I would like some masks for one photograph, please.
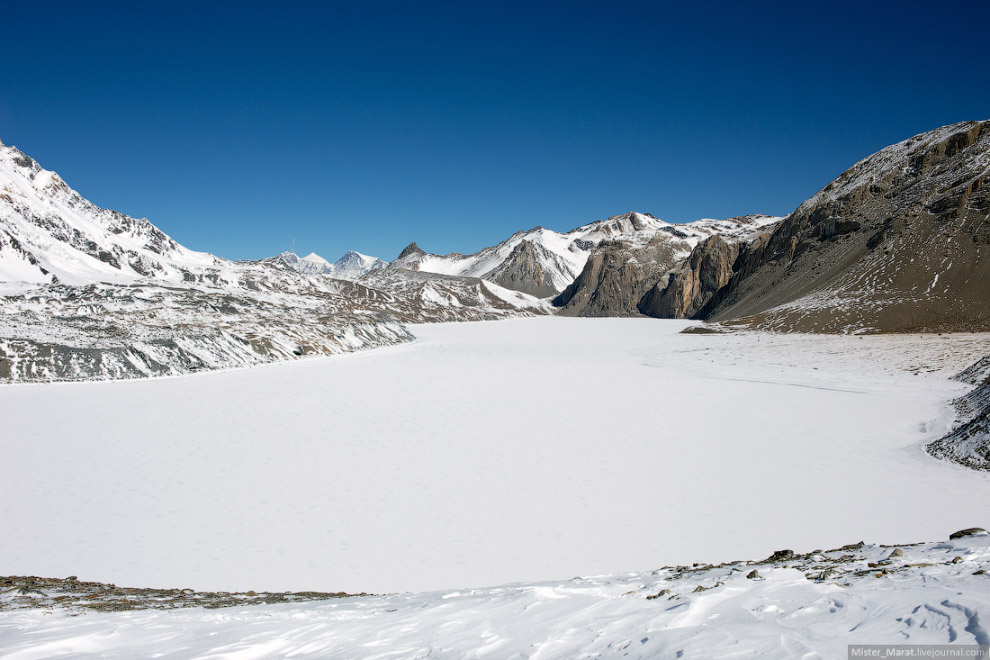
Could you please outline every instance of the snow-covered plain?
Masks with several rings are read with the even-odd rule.
[[[4,470],[0,514],[4,527],[0,564],[5,574],[67,576],[126,585],[228,590],[301,590],[395,592],[473,587],[657,568],[663,565],[759,558],[782,546],[803,552],[853,542],[899,542],[943,539],[957,529],[986,523],[990,484],[986,475],[934,460],[921,447],[945,431],[952,418],[945,402],[966,389],[946,378],[990,351],[987,335],[865,337],[677,334],[689,321],[538,318],[496,322],[413,326],[415,343],[365,353],[201,375],[139,381],[0,386]]]

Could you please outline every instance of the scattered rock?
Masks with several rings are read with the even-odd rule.
[[[796,556],[793,551],[789,549],[785,549],[776,551],[762,563],[786,561],[792,559]]]
[[[755,569],[751,571],[746,575],[747,580],[748,579],[757,579],[761,578],[760,573],[759,575],[758,570]]]
[[[974,527],[958,531],[950,534],[949,539],[952,540],[977,535],[987,534],[989,532],[982,528]]]

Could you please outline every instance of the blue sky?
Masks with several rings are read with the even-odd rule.
[[[247,3],[10,3],[4,6],[0,139],[23,149],[95,203],[147,218],[185,245],[229,258],[261,258],[289,248],[334,259],[350,248],[390,260],[411,240],[432,252],[471,252],[538,224],[562,231],[615,214],[639,209],[672,222],[759,212],[785,215],[857,160],[891,143],[951,122],[990,118],[988,7],[985,2],[829,4],[805,8],[796,3],[451,2]]]

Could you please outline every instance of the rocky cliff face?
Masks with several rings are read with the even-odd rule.
[[[606,316],[639,316],[638,306],[643,295],[650,286],[682,259],[689,248],[686,242],[664,233],[656,236],[644,246],[635,246],[626,241],[617,240],[603,241],[593,250],[584,268],[575,281],[552,301],[559,309],[558,313],[565,316],[601,317]]]
[[[620,239],[639,245],[648,241],[658,229],[670,225],[647,214],[632,212],[583,225],[564,234],[541,227],[515,233],[506,240],[472,254],[453,253],[442,255],[426,253],[414,243],[405,249],[390,266],[393,271],[400,269],[445,275],[483,279],[514,291],[546,298],[556,295],[569,285],[581,271],[591,251],[601,240]]]
[[[645,314],[662,318],[692,318],[712,296],[713,288],[723,286],[740,246],[771,229],[779,219],[770,216],[754,215],[718,220],[705,220],[679,225],[665,225],[654,230],[648,240],[637,243],[621,240],[602,241],[592,253],[581,274],[553,302],[564,316],[620,316]]]
[[[990,329],[990,203],[990,122],[963,122],[913,137],[860,161],[787,217],[759,250],[745,250],[735,262],[729,283],[716,294],[705,315],[716,322],[740,319],[759,327],[787,331],[838,332],[980,331]]]
[[[728,243],[719,236],[713,236],[697,246],[684,264],[652,287],[640,300],[638,308],[645,314],[659,318],[695,318],[716,293],[729,282],[732,272],[732,267],[739,253],[739,243]]]

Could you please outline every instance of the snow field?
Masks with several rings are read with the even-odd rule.
[[[7,531],[0,558],[5,574],[67,576],[126,585],[228,590],[427,591],[640,570],[666,565],[760,557],[781,546],[803,551],[857,541],[890,542],[945,538],[955,529],[985,524],[990,479],[929,457],[921,449],[951,422],[945,403],[966,388],[945,378],[989,352],[987,336],[867,337],[678,334],[688,321],[540,318],[498,322],[412,326],[418,342],[366,353],[196,376],[125,382],[7,386],[0,389],[5,469],[0,515]]]

